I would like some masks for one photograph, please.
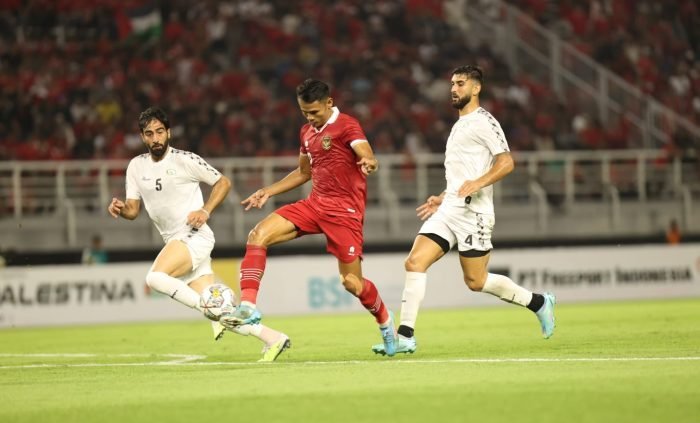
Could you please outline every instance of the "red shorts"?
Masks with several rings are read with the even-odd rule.
[[[306,235],[323,233],[327,240],[327,251],[344,263],[350,263],[362,257],[363,235],[363,216],[345,215],[341,212],[327,212],[315,207],[312,201],[306,199],[283,206],[274,212],[293,223],[298,229],[297,238]]]

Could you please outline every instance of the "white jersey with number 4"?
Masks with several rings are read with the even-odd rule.
[[[465,207],[476,213],[494,215],[493,194],[493,186],[490,185],[473,194],[468,199],[458,197],[458,190],[465,181],[477,179],[486,173],[492,166],[497,154],[508,152],[509,148],[503,131],[499,123],[488,111],[480,107],[471,113],[461,116],[453,126],[447,141],[444,165],[447,185],[443,205],[450,206]]]
[[[221,176],[220,172],[215,169],[199,156],[191,152],[176,149],[169,147],[163,158],[155,163],[148,152],[132,159],[128,166],[126,176],[126,199],[137,199],[142,201],[150,217],[166,243],[171,239],[177,239],[181,234],[192,232],[192,227],[187,224],[187,215],[191,212],[202,208],[204,203],[200,183],[215,184]],[[206,223],[198,231],[210,234],[213,240],[213,233]]]

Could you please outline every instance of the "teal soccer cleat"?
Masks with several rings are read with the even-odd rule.
[[[417,349],[417,343],[415,337],[408,338],[398,334],[398,343],[396,349],[396,353],[411,354],[415,353]],[[372,346],[372,351],[377,354],[386,355],[384,344],[376,344]]]
[[[543,295],[545,300],[543,306],[535,313],[540,323],[543,337],[547,339],[553,335],[555,327],[554,307],[556,303],[556,297],[552,293],[546,292]]]
[[[389,320],[385,326],[381,326],[379,327],[383,341],[384,350],[386,355],[391,356],[395,355],[398,342],[398,338],[394,324],[393,312],[389,312]]]
[[[234,312],[227,313],[223,313],[220,318],[220,323],[228,328],[248,324],[255,324],[260,322],[262,316],[259,310],[246,304],[241,304],[232,311]]]

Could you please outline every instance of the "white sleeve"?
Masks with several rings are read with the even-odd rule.
[[[141,194],[138,187],[137,183],[136,166],[134,160],[132,159],[129,164],[127,168],[126,175],[126,199],[134,199],[141,200]]]
[[[196,181],[204,182],[211,186],[215,184],[221,177],[221,173],[209,164],[202,158],[198,155],[190,152],[185,152],[183,159],[183,164],[186,168],[189,175]]]
[[[478,128],[477,132],[479,140],[494,156],[501,153],[510,151],[505,135],[498,121],[492,116],[489,114],[478,120]]]

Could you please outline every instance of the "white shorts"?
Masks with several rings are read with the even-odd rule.
[[[458,246],[458,251],[463,252],[471,250],[487,251],[493,248],[491,238],[495,222],[495,216],[478,213],[464,207],[458,207],[445,205],[441,205],[436,212],[420,228],[419,233],[427,234],[432,233],[437,235],[449,242],[450,250],[456,243]]]
[[[212,230],[197,230],[199,231],[190,230],[174,235],[168,242],[174,240],[179,240],[186,244],[191,256],[192,264],[192,271],[177,278],[188,284],[204,275],[213,274],[211,266],[211,252],[215,244],[215,240]]]

